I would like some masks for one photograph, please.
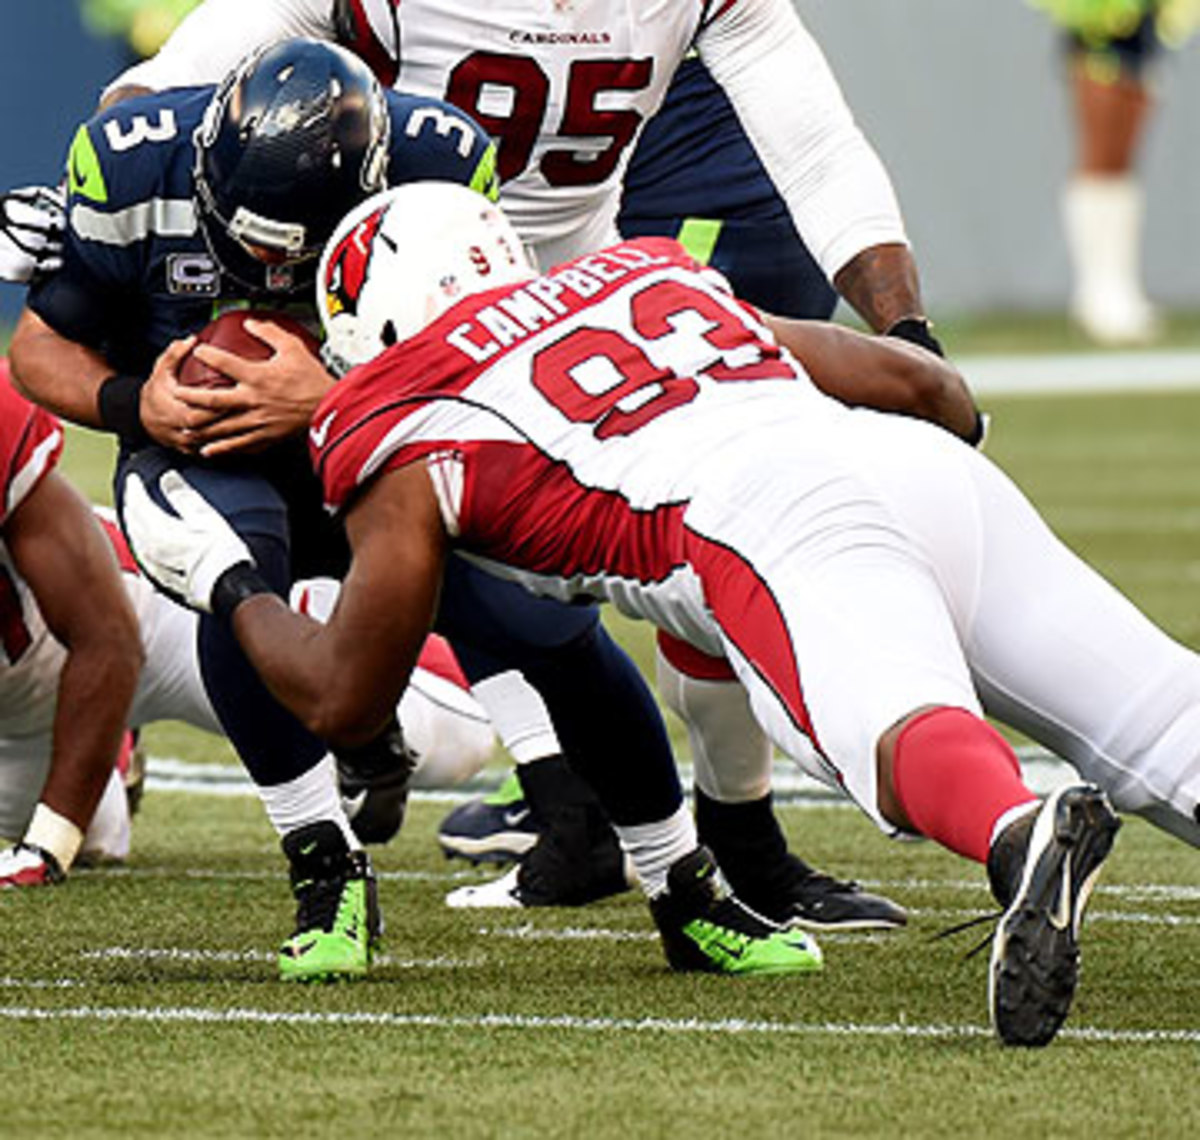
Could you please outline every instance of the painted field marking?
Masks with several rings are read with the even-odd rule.
[[[1031,354],[1002,354],[955,357],[955,365],[967,379],[973,391],[982,395],[1008,395],[1091,394],[1100,392],[1190,390],[1200,386],[1200,353],[1181,350],[1131,351],[1035,355]]]
[[[993,1037],[992,1029],[975,1024],[815,1022],[798,1022],[648,1018],[583,1018],[569,1015],[539,1016],[499,1013],[460,1015],[385,1013],[362,1011],[282,1011],[248,1008],[78,1006],[57,1008],[12,1005],[0,1007],[0,1019],[18,1021],[80,1021],[220,1025],[241,1024],[294,1026],[465,1029],[551,1030],[590,1033],[648,1033],[704,1035],[824,1036],[850,1038],[980,1039]],[[1062,1029],[1057,1039],[1090,1044],[1200,1044],[1200,1029],[1104,1029],[1095,1026]]]
[[[528,924],[520,926],[481,927],[476,930],[480,936],[505,938],[521,941],[575,942],[586,941],[631,942],[658,941],[657,931],[649,930],[640,931],[605,928],[580,928],[576,927],[556,928],[541,928]]]
[[[195,763],[176,758],[151,756],[147,761],[146,790],[224,796],[251,796],[255,794],[254,786],[242,767],[229,764]],[[773,764],[772,789],[777,804],[796,807],[817,806],[859,810],[842,793],[805,774],[790,760],[780,758]],[[1027,782],[1036,794],[1045,794],[1062,784],[1079,778],[1073,769],[1036,745],[1021,745],[1017,750]],[[506,774],[506,770],[491,768],[483,771],[457,787],[435,790],[416,790],[410,794],[414,802],[457,804],[494,790]],[[680,777],[685,788],[691,788],[693,781],[691,764],[680,763]]]
[[[1112,911],[1090,908],[1086,912],[1086,924],[1104,923],[1127,924],[1180,928],[1200,926],[1200,916],[1165,913]],[[965,908],[917,908],[907,907],[909,915],[916,917],[929,917],[956,921],[979,917],[982,925],[984,908],[973,909]]]
[[[285,871],[254,870],[233,868],[226,870],[203,868],[184,869],[159,867],[104,866],[86,869],[83,873],[91,877],[136,878],[158,878],[231,881],[285,881]],[[413,870],[376,871],[376,878],[381,881],[446,883],[483,881],[480,870],[464,869],[456,871],[434,872]]]
[[[1122,884],[1108,884],[1101,882],[1095,889],[1093,897],[1112,897],[1135,901],[1200,902],[1200,886],[1168,883]],[[951,878],[941,879],[915,878],[899,878],[865,879],[859,881],[873,888],[885,888],[898,891],[911,890],[960,891],[987,893],[987,884],[981,880]]]
[[[981,914],[992,905],[985,884],[970,880],[949,879],[937,880],[912,878],[892,879],[864,879],[861,884],[871,889],[898,893],[923,890],[958,891],[980,895],[981,903],[977,909],[946,907],[925,908],[905,905],[910,916],[957,920]],[[141,878],[173,878],[227,881],[272,881],[280,878],[275,872],[233,869],[226,871],[219,870],[108,867],[88,870],[88,875]],[[1101,885],[1096,888],[1093,899],[1171,904],[1200,902],[1200,887],[1168,884]],[[1180,928],[1200,926],[1200,914],[1180,914],[1167,911],[1136,911],[1099,909],[1094,904],[1087,916],[1089,922],[1105,922]],[[480,932],[502,937],[566,941],[590,938],[616,940],[644,935],[596,928],[542,928],[527,925],[513,928],[485,928]],[[388,882],[473,883],[487,881],[487,872],[474,869],[449,872],[397,871],[377,872],[377,879]],[[823,931],[826,938],[838,931]],[[650,939],[657,936],[651,932],[643,936]]]
[[[242,951],[226,951],[168,948],[108,947],[79,953],[82,960],[101,961],[236,963],[274,963],[278,957],[277,952],[252,950]],[[377,952],[372,960],[375,965],[407,969],[448,969],[480,967],[486,963],[484,957],[458,958],[445,955],[437,955],[427,958],[406,958]]]

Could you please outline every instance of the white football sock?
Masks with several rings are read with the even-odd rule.
[[[653,823],[614,827],[622,848],[632,863],[637,877],[646,895],[652,899],[666,890],[668,870],[673,863],[696,849],[698,842],[693,816],[684,803],[670,817]]]
[[[274,828],[281,838],[300,827],[323,821],[335,822],[342,830],[351,851],[359,850],[362,846],[351,828],[343,808],[337,786],[335,764],[332,755],[327,753],[316,765],[299,777],[281,784],[258,787],[259,797]]]

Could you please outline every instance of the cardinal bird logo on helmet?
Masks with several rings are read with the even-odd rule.
[[[324,283],[325,302],[327,319],[343,313],[356,314],[360,297],[368,276],[374,240],[389,208],[385,205],[362,219],[333,250],[328,259]]]

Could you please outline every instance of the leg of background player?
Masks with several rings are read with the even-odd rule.
[[[677,640],[659,634],[658,687],[664,703],[687,723],[694,765],[696,822],[700,840],[711,850],[735,892],[753,909],[779,922],[814,929],[889,929],[906,924],[905,910],[886,898],[868,893],[851,881],[841,881],[817,871],[791,852],[773,809],[770,785],[773,749],[751,712],[747,694],[724,660],[709,658]]]
[[[1062,204],[1065,234],[1073,270],[1072,314],[1088,336],[1099,343],[1114,345],[1148,342],[1161,334],[1161,322],[1143,290],[1141,266],[1143,195],[1137,168],[1138,151],[1153,109],[1153,98],[1141,72],[1157,52],[1158,42],[1153,19],[1147,17],[1133,35],[1097,46],[1069,36],[1066,50],[1076,139],[1075,166],[1064,191]]]
[[[547,905],[583,903],[625,889],[629,882],[625,861],[607,819],[613,814],[642,822],[670,817],[683,800],[661,716],[638,672],[601,629],[596,608],[568,606],[531,597],[518,587],[484,574],[460,558],[450,560],[437,627],[450,640],[477,697],[489,710],[500,736],[518,761],[517,777],[541,837],[523,859],[517,874],[490,888],[467,888],[450,898],[451,905]],[[478,858],[478,816],[494,828],[505,813],[502,806],[474,804],[458,809],[443,823],[439,838],[446,852]],[[563,749],[589,778],[583,780],[562,757]],[[592,790],[595,772],[599,795]]]

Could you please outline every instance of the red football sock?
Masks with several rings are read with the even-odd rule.
[[[1007,810],[1037,799],[1023,782],[1017,758],[1010,745],[986,721],[960,708],[940,707],[918,715],[900,731],[893,750],[892,779],[896,798],[916,830],[955,852],[982,863],[986,861],[994,824]]]

